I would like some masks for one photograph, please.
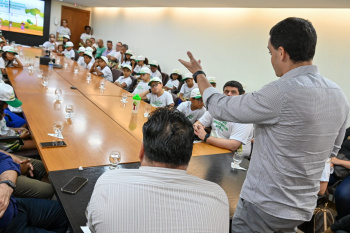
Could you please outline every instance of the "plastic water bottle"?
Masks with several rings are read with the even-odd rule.
[[[53,62],[50,58],[49,67],[49,71],[52,70],[53,70]]]

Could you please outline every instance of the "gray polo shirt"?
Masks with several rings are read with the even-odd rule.
[[[248,201],[267,213],[280,218],[298,220],[310,220],[316,204],[321,175],[326,161],[331,155],[336,155],[343,141],[349,109],[349,105],[343,92],[338,85],[320,75],[315,65],[298,67],[290,71],[277,80],[266,85],[259,91],[238,96],[227,97],[218,93],[216,89],[211,87],[205,90],[203,98],[208,110],[213,117],[222,120],[240,123],[255,123],[255,137],[252,158],[245,182],[241,191],[240,197]]]

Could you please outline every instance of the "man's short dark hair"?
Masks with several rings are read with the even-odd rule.
[[[314,57],[317,40],[317,35],[312,23],[307,20],[301,18],[291,17],[285,19],[277,24],[271,28],[270,33],[270,42],[275,50],[282,46],[289,55],[291,60],[294,62],[310,61]]]
[[[129,48],[127,44],[126,44],[122,44],[122,48],[123,46],[127,51]]]
[[[231,80],[233,81],[230,81],[226,82],[223,88],[224,91],[226,89],[224,88],[228,86],[231,87],[236,87],[238,90],[240,95],[244,94],[244,90],[242,84],[237,81]]]
[[[86,30],[88,28],[92,29],[91,28],[90,26],[85,26],[84,30],[85,29]]]
[[[184,114],[178,111],[173,107],[157,108],[151,115],[147,122],[143,126],[144,157],[150,162],[157,162],[166,164],[170,167],[177,167],[183,165],[187,165],[189,162],[192,154],[194,135],[193,127],[191,123]]]
[[[109,43],[113,44],[113,42],[109,40],[106,42]]]

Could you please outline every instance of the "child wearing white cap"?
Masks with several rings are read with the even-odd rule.
[[[140,71],[140,77],[142,81],[138,83],[138,84],[134,90],[132,94],[135,95],[135,94],[139,94],[145,91],[150,89],[150,86],[148,84],[150,80],[150,76],[151,70],[149,68],[145,67],[143,67]]]
[[[63,53],[64,56],[73,60],[74,60],[75,56],[75,51],[74,53],[73,46],[74,46],[72,42],[68,41],[64,47],[66,48]]]
[[[190,98],[190,101],[183,102],[178,106],[177,110],[185,114],[185,115],[191,122],[193,124],[200,118],[203,116],[206,111],[205,107],[204,109],[204,104],[202,98],[202,97],[198,88],[196,88],[192,90]]]
[[[84,57],[85,47],[80,47],[78,51],[77,52],[79,53],[79,57],[77,61],[77,62],[79,65],[83,65],[84,61]]]
[[[93,56],[91,52],[90,51],[86,51],[83,56],[83,63],[81,64],[79,64],[88,70],[90,70],[93,65],[94,65]]]
[[[150,65],[151,75],[152,79],[154,77],[160,77],[158,78],[162,79],[162,76],[160,67],[157,61],[156,60],[152,60],[149,64]]]
[[[170,91],[168,90],[175,91],[178,89],[180,83],[178,79],[181,78],[181,75],[178,69],[173,69],[171,75],[170,73],[170,78],[164,87],[165,90]]]
[[[132,50],[131,52],[131,50],[127,50],[125,54],[125,58],[122,63],[121,65],[122,67],[127,64],[130,65],[131,65]]]
[[[151,105],[155,107],[164,107],[169,105],[174,106],[173,98],[171,94],[163,90],[162,80],[160,78],[156,77],[151,79],[148,85],[152,88],[139,94],[141,98],[145,100],[149,100]]]
[[[131,69],[132,69],[130,65],[124,65],[123,68],[123,73],[124,75],[119,77],[115,82],[116,85],[124,89],[130,88],[128,87],[132,84],[131,73]]]
[[[2,79],[4,74],[5,75],[7,74],[6,69],[6,67],[12,67],[23,68],[21,61],[15,56],[19,54],[13,50],[15,49],[11,46],[3,46],[3,52],[0,58],[0,69],[2,74],[1,77]]]
[[[185,78],[181,79],[186,83],[183,84],[181,88],[179,97],[181,100],[183,102],[190,98],[191,92],[193,89],[198,87],[197,83],[195,83],[193,77],[191,73],[187,73],[186,75],[185,73]]]
[[[137,57],[136,62],[137,60],[137,65],[135,67],[133,71],[135,74],[139,74],[140,71],[142,67],[147,67],[148,63],[147,57],[146,59],[143,55],[141,55]]]
[[[96,61],[92,67],[91,66],[90,72],[102,77],[111,82],[113,82],[113,78],[111,70],[107,65],[108,61],[107,57],[103,56],[99,57],[101,58],[96,58]]]

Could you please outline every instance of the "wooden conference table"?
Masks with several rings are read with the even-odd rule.
[[[140,162],[138,157],[142,141],[142,127],[147,118],[143,117],[144,107],[148,104],[142,101],[138,114],[132,114],[131,101],[131,94],[119,87],[107,81],[103,93],[99,88],[101,77],[93,75],[90,82],[86,82],[87,71],[80,67],[77,74],[73,73],[74,66],[78,66],[76,62],[61,56],[61,65],[67,62],[68,68],[49,70],[47,65],[39,65],[39,58],[35,58],[34,71],[30,71],[27,66],[22,69],[12,68],[7,69],[8,76],[17,96],[23,103],[22,107],[34,138],[39,152],[47,171],[63,170],[81,167],[99,166],[109,164],[108,156],[111,151],[118,150],[122,153],[122,163],[129,163]],[[47,133],[53,133],[53,123],[58,120],[64,121],[65,125],[62,134],[68,147],[42,149],[39,143],[58,140]],[[195,143],[192,156],[226,153],[230,151],[202,143]],[[41,49],[29,48],[22,48],[24,56],[33,58],[42,54]],[[49,78],[49,84],[45,88],[41,83],[41,78],[37,78],[37,71],[40,67]],[[65,108],[66,104],[74,104],[74,117],[70,120],[65,120]],[[56,88],[62,89],[62,101],[55,101],[55,92]],[[124,106],[120,101],[122,93],[129,93],[128,101]],[[78,89],[71,89],[72,85]],[[24,61],[23,57],[19,60]]]

